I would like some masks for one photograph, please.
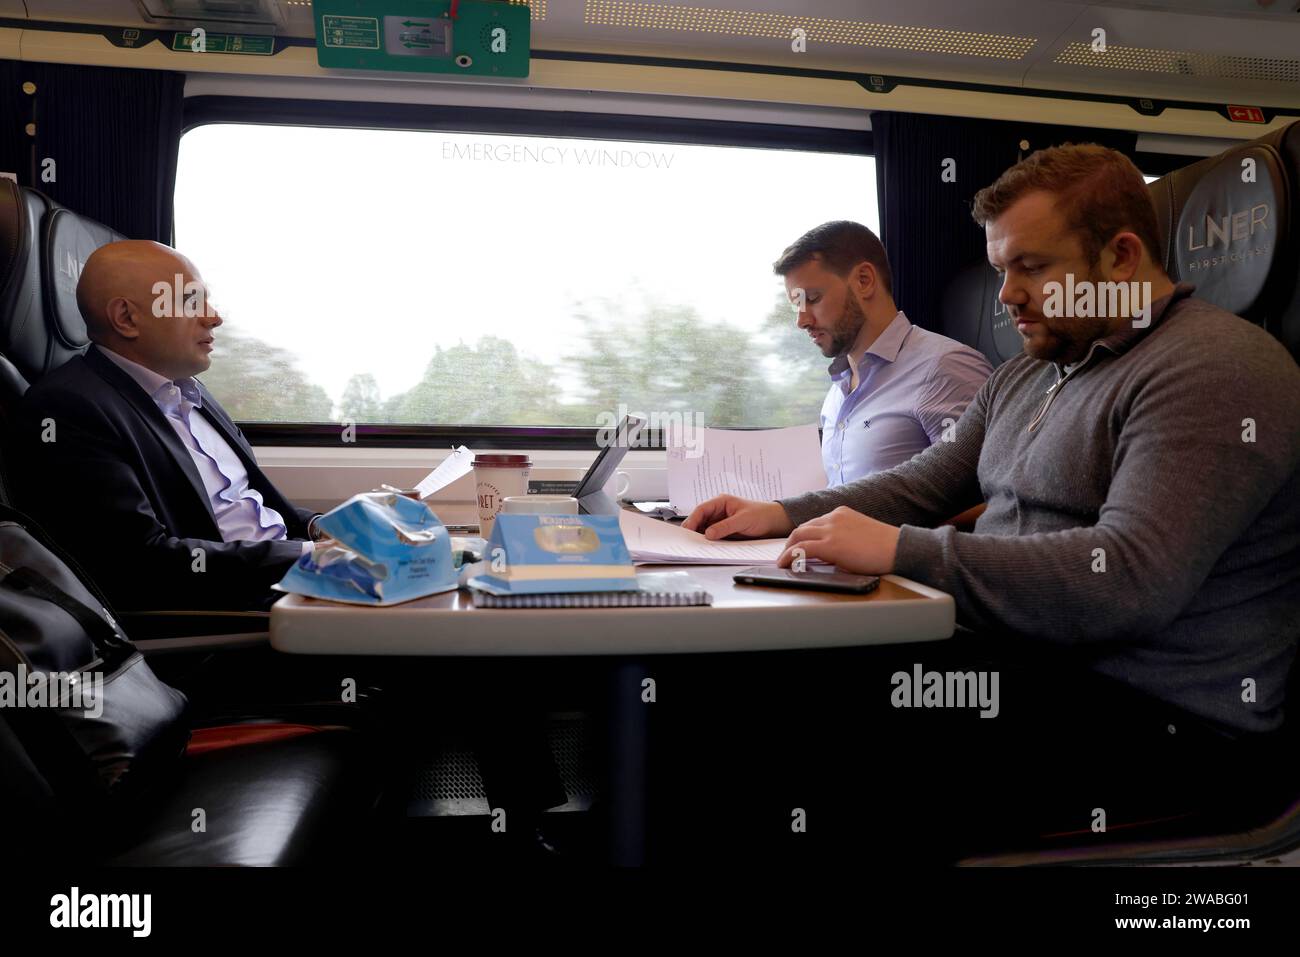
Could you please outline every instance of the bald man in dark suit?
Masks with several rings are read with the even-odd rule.
[[[195,376],[208,369],[221,317],[208,301],[208,290],[195,265],[175,250],[153,242],[123,241],[101,247],[87,259],[76,291],[92,346],[52,372],[26,392],[16,423],[16,500],[82,562],[118,608],[264,609],[278,596],[269,589],[311,545],[316,515],[289,502],[262,472],[244,435]]]

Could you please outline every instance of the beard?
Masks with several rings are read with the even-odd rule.
[[[1024,352],[1035,359],[1067,364],[1084,358],[1092,342],[1109,334],[1111,320],[1105,317],[1083,317],[1065,315],[1047,318],[1039,311],[1012,310],[1014,320],[1025,319],[1038,324],[1022,334]],[[1085,281],[1095,284],[1107,281],[1105,277],[1091,268]],[[1064,303],[1069,312],[1074,312],[1074,302]],[[1076,280],[1076,289],[1083,282]]]
[[[828,330],[828,342],[820,348],[826,358],[832,358],[846,353],[856,340],[866,319],[865,315],[855,297],[850,291],[846,297],[844,308],[832,328]]]

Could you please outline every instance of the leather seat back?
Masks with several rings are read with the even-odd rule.
[[[1296,206],[1300,185],[1300,121],[1173,172],[1149,185],[1162,238],[1161,257],[1172,280],[1196,283],[1196,295],[1265,328],[1287,346],[1300,359],[1300,230]]]
[[[8,180],[0,180],[0,358],[8,361],[0,364],[0,407],[10,408],[26,387],[73,356],[84,352],[89,343],[75,297],[77,281],[86,260],[97,247],[124,237],[105,226],[54,203],[38,191],[22,187]]]
[[[37,192],[23,189],[11,181],[0,179],[0,353],[9,361],[19,378],[16,383],[23,391],[29,383],[27,372],[44,367],[44,350],[37,347],[31,330],[41,327],[43,311],[39,249],[39,225],[47,209],[45,198]],[[0,401],[8,406],[11,395],[0,396]]]
[[[1012,321],[1005,305],[999,298],[1001,280],[986,260],[982,259],[962,269],[948,287],[943,297],[940,333],[974,348],[983,353],[994,367],[1022,352],[1023,340]]]

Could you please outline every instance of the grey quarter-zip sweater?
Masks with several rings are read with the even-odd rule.
[[[844,505],[900,528],[894,572],[952,594],[965,624],[1067,647],[1099,672],[1232,731],[1272,731],[1282,724],[1286,682],[1300,632],[1300,368],[1281,344],[1263,329],[1191,295],[1194,287],[1184,283],[1154,305],[1146,328],[1130,325],[1093,343],[1085,358],[1071,370],[1021,354],[997,368],[956,424],[952,441],[940,441],[899,466],[844,486],[779,501],[796,525]],[[983,500],[988,505],[971,534],[938,524]]]

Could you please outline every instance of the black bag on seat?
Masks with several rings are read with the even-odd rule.
[[[158,679],[135,646],[125,637],[90,580],[73,572],[76,566],[23,514],[0,504],[0,712],[61,806],[85,810],[120,804],[169,772],[182,756],[189,737],[186,696]]]

